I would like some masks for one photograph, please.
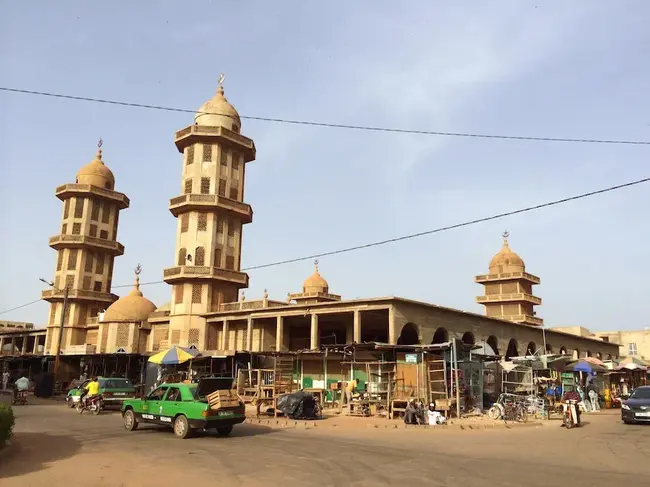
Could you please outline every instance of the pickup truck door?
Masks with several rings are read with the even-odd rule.
[[[167,392],[168,386],[164,385],[159,387],[150,393],[146,398],[142,400],[142,417],[143,421],[156,422],[160,422],[160,417],[162,412],[162,408],[161,404],[166,392]]]
[[[175,416],[180,412],[180,403],[182,402],[180,389],[177,387],[171,386],[167,391],[166,395],[160,403],[161,412],[160,415],[160,422],[164,424],[170,425],[173,423]]]

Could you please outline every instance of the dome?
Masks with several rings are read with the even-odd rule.
[[[224,95],[224,87],[220,85],[215,96],[203,104],[195,116],[195,124],[206,126],[221,126],[239,133],[241,125],[241,120],[237,111],[227,100]]]
[[[102,152],[101,147],[102,143],[101,138],[98,146],[98,150],[94,160],[81,168],[77,174],[76,181],[79,184],[89,184],[98,187],[113,190],[115,183],[115,179],[112,171],[102,162]]]
[[[303,286],[303,293],[319,293],[328,294],[329,288],[327,281],[319,274],[318,267],[318,261],[316,261],[314,273],[308,278],[304,281]]]
[[[503,247],[500,252],[495,255],[490,262],[489,269],[490,274],[497,274],[515,272],[525,272],[525,263],[521,257],[510,249],[507,239],[509,235],[507,231],[503,235]]]
[[[139,288],[139,271],[136,275],[136,279],[134,287],[129,294],[119,299],[110,306],[106,311],[104,315],[103,321],[107,322],[116,321],[126,321],[135,322],[146,321],[151,314],[156,310],[155,304],[145,298]]]

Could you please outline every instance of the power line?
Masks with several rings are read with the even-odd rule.
[[[332,251],[325,252],[253,266],[241,270],[246,271],[272,267],[282,265],[350,252],[407,240],[469,226],[476,224],[499,219],[519,214],[525,213],[574,201],[650,182],[650,177],[629,182],[560,199],[536,205],[463,222],[417,233],[405,235],[393,238],[345,248]],[[35,304],[41,299],[10,309],[0,312],[0,315]],[[163,280],[140,283],[141,286],[165,283]],[[126,284],[124,285],[112,286],[113,289],[130,287],[134,284]]]
[[[602,144],[637,145],[650,145],[650,141],[636,140],[592,139],[523,136],[488,134],[418,130],[333,123],[265,117],[240,115],[241,119],[287,124],[368,131],[437,136],[476,138],[533,141]],[[141,108],[173,112],[197,114],[211,114],[211,112],[198,112],[194,110],[138,103],[63,94],[5,87],[0,87],[0,91],[73,100],[115,105],[136,108]]]

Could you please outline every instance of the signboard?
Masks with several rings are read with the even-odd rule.
[[[417,364],[418,362],[418,355],[416,354],[406,353],[405,356],[405,361],[406,363]]]

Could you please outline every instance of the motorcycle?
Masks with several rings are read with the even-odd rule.
[[[91,412],[95,415],[98,415],[104,408],[104,401],[103,396],[99,395],[89,398],[86,396],[79,400],[76,406],[76,410],[80,415],[86,410]]]
[[[13,404],[16,405],[20,404],[21,405],[26,405],[27,403],[27,391],[16,391],[14,395]]]
[[[580,423],[578,419],[577,411],[578,405],[578,401],[572,400],[567,400],[562,403],[564,411],[563,420],[563,426],[569,429],[573,428],[575,426],[580,426]]]

